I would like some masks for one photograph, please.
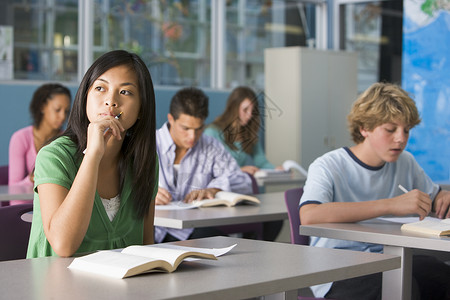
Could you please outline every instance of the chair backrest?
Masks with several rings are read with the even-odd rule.
[[[245,224],[238,224],[218,226],[217,228],[225,234],[230,235],[228,234],[243,233],[254,233],[257,239],[262,240],[263,238],[263,224],[261,223],[249,223]],[[254,194],[258,194],[259,192],[259,188],[257,184],[257,182],[254,176],[246,172],[243,173],[245,173],[251,178],[252,184],[252,193]]]
[[[261,191],[259,191],[259,187],[257,183],[256,178],[252,175],[248,173],[245,174],[248,174],[251,179],[252,185],[252,190],[253,194],[257,194]]]
[[[303,193],[303,188],[296,188],[290,189],[285,191],[285,201],[287,208],[290,227],[290,236],[292,244],[309,245],[309,236],[304,236],[299,234],[299,227],[301,223],[299,215],[299,205],[300,199]]]
[[[0,261],[18,259],[26,258],[26,254],[31,226],[31,214],[29,214],[33,209],[33,203],[28,204],[23,204],[4,207],[0,207],[0,238],[1,242],[0,251]]]
[[[250,177],[252,186],[252,192],[253,194],[257,194],[260,193],[259,186],[258,186],[256,178],[251,174],[246,172],[243,173],[247,174]]]
[[[0,185],[8,185],[9,173],[9,169],[8,165],[2,165],[4,166],[0,166]],[[9,201],[0,201],[0,207],[7,206],[9,205]]]
[[[7,165],[2,165],[4,166],[0,166],[0,185],[7,185],[8,183],[8,178],[9,166]]]

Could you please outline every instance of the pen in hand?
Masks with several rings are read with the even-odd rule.
[[[400,190],[401,190],[405,193],[406,193],[410,192],[404,187],[400,184],[398,186]]]
[[[122,111],[117,115],[115,116],[115,120],[116,118],[117,120],[120,119],[120,118],[123,113]],[[109,129],[110,131],[110,127],[108,127],[104,130],[103,134],[106,134]],[[87,149],[86,148],[83,152],[83,154],[85,154]]]
[[[408,193],[409,192],[405,187],[400,184],[399,183],[398,188],[404,192],[404,193]],[[430,194],[429,196],[431,196]]]
[[[115,116],[115,120],[116,118],[117,120],[120,119],[120,118],[123,113],[122,111],[117,115]],[[109,127],[105,129],[103,133],[105,134],[110,128],[111,127]]]

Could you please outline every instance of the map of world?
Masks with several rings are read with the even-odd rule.
[[[409,92],[415,101],[420,113],[422,122],[412,130],[407,148],[415,157],[418,162],[433,181],[450,181],[450,0],[404,0],[402,73],[402,87]]]

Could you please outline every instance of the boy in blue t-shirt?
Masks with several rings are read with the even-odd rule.
[[[450,192],[441,190],[424,172],[410,153],[404,151],[407,144],[410,130],[421,121],[414,102],[403,89],[395,85],[386,83],[375,83],[364,92],[354,104],[348,118],[351,134],[356,145],[331,151],[315,160],[309,167],[308,176],[300,203],[300,218],[302,224],[341,222],[357,222],[385,215],[403,216],[416,213],[422,219],[432,211],[440,218],[450,218]],[[414,256],[413,261],[413,294],[425,299],[450,299],[450,267],[438,260],[427,256]],[[312,287],[316,297],[328,297],[338,299],[381,299],[381,273]],[[311,237],[311,246],[375,252],[382,252],[382,246],[357,242]],[[410,192],[405,193],[398,188],[400,184]],[[425,274],[433,274],[431,278]]]

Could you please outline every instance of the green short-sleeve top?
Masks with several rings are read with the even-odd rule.
[[[27,258],[31,258],[57,255],[53,250],[46,237],[44,232],[40,206],[39,196],[37,192],[37,186],[46,183],[51,183],[60,185],[68,189],[70,189],[81,163],[82,159],[76,159],[76,146],[68,137],[60,137],[40,150],[36,158],[33,219],[27,254]],[[110,221],[99,195],[96,193],[89,226],[84,238],[79,248],[76,252],[79,254],[98,250],[122,248],[130,245],[143,244],[143,234],[144,222],[143,218],[136,218],[130,196],[132,185],[132,179],[129,172],[127,173],[122,191],[120,195],[120,207],[114,219]],[[157,183],[152,196],[154,199],[157,189]],[[158,172],[158,166],[155,166],[155,172]]]

